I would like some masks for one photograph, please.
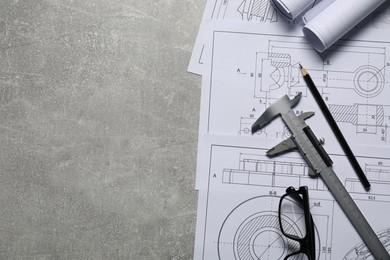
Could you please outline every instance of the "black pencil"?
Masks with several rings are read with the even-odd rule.
[[[347,142],[329,110],[322,97],[310,76],[306,70],[300,65],[300,69],[303,77],[307,85],[319,106],[324,115],[331,127],[337,139],[340,143],[343,150],[347,156],[352,166],[356,172],[365,189],[369,190],[371,186],[366,176],[361,168]]]

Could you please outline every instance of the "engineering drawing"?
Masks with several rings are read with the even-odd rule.
[[[365,172],[367,177],[370,181],[371,185],[371,189],[375,191],[375,195],[382,195],[381,200],[386,201],[390,201],[387,197],[390,196],[390,166],[384,165],[382,161],[380,161],[380,165],[368,164],[365,165]],[[352,193],[357,193],[366,194],[366,191],[362,188],[358,179],[351,178],[347,178],[345,184],[348,191]]]
[[[369,98],[377,96],[384,90],[386,74],[390,65],[386,58],[386,49],[382,47],[365,47],[361,45],[354,45],[346,43],[341,49],[334,46],[329,50],[338,53],[324,60],[319,64],[305,65],[316,84],[317,87],[322,89],[323,93],[331,94],[333,89],[344,90],[342,89],[352,90],[357,94],[364,98]],[[269,98],[276,95],[270,93],[277,90],[282,91],[288,90],[289,95],[294,95],[298,92],[307,93],[304,90],[306,85],[300,76],[299,65],[302,56],[312,56],[314,51],[309,44],[301,41],[290,41],[274,40],[269,40],[267,52],[257,52],[256,60],[255,97],[264,98]],[[354,64],[346,65],[346,61],[351,60],[353,56]],[[300,50],[296,52],[290,50]]]
[[[215,2],[213,15],[212,16],[213,19],[218,19],[231,18],[235,16],[235,14],[239,14],[240,19],[245,21],[260,22],[267,22],[271,23],[278,22],[288,23],[288,21],[282,18],[270,0],[216,0]],[[314,0],[313,6],[320,1]]]
[[[290,186],[298,187],[305,185],[309,187],[310,207],[315,225],[316,239],[316,255],[318,260],[334,260],[344,258],[344,260],[363,260],[370,255],[365,248],[357,234],[354,239],[345,240],[344,235],[354,235],[353,229],[323,182],[319,179],[308,176],[308,167],[297,152],[280,157],[276,160],[268,158],[263,149],[254,150],[250,148],[227,145],[211,146],[209,173],[207,208],[205,225],[202,229],[206,232],[204,236],[203,252],[215,251],[215,259],[253,260],[260,259],[279,260],[295,250],[298,246],[295,242],[288,239],[281,233],[278,221],[278,206],[281,195],[285,193],[285,187]],[[390,209],[390,158],[368,157],[359,158],[365,165],[364,169],[372,185],[372,192],[368,193],[362,187],[358,179],[354,178],[351,167],[347,167],[345,155],[330,154],[335,166],[341,166],[351,177],[343,178],[343,182],[353,198],[367,215],[376,216],[375,212],[368,210],[372,207]],[[390,243],[388,228],[386,231],[378,232],[378,236],[385,244],[387,249]],[[287,226],[298,235],[301,231],[301,227],[295,222],[285,219]],[[349,247],[342,246],[340,239],[347,243]],[[343,232],[348,226],[351,230]],[[352,248],[351,241],[357,245]],[[356,252],[361,252],[357,255],[361,258],[356,258]]]
[[[286,182],[295,187],[308,186],[310,190],[324,191],[328,189],[319,178],[314,178],[310,177],[308,172],[309,168],[305,162],[302,162],[300,158],[289,157],[285,157],[281,160],[271,159],[265,156],[250,154],[239,154],[239,168],[224,168],[222,174],[222,183],[228,184],[251,185],[255,186],[276,187],[284,188]],[[371,184],[371,189],[375,192],[370,195],[383,195],[382,200],[390,201],[390,198],[385,198],[390,196],[390,166],[384,165],[384,162],[390,165],[390,160],[378,160],[379,165],[365,163],[364,171]],[[366,191],[361,184],[359,179],[353,178],[346,178],[345,183],[346,189],[351,193],[359,193],[366,194]]]
[[[389,45],[384,46],[365,46],[361,43],[346,42],[340,43],[342,47],[336,45],[328,50],[338,54],[326,57],[320,62],[305,64],[334,117],[336,122],[350,124],[355,127],[355,135],[364,135],[371,134],[377,136],[377,142],[387,144],[390,124],[390,106],[386,104],[380,104],[381,95],[390,95],[390,88],[386,78],[390,72],[390,64],[387,52]],[[257,51],[254,77],[254,89],[253,98],[258,99],[260,104],[264,104],[264,109],[277,98],[285,94],[295,96],[299,91],[305,97],[309,96],[307,87],[300,73],[300,61],[302,56],[315,56],[314,51],[309,44],[296,37],[296,39],[279,37],[278,39],[268,39],[267,51]],[[254,116],[240,116],[239,135],[250,135],[250,127],[254,122]],[[347,105],[345,99],[339,98],[347,94],[354,103]],[[284,129],[274,133],[280,138],[283,137]],[[267,128],[258,134],[267,135]],[[354,59],[353,65],[345,62]]]
[[[269,0],[244,0],[242,2],[237,10],[242,16],[243,20],[252,21],[258,21],[263,22],[267,21],[271,22],[275,22],[278,20],[277,15],[277,11],[274,7],[270,2]]]
[[[245,21],[262,22],[276,22],[279,20],[277,11],[271,3],[270,0],[241,0],[237,1],[227,0],[216,0],[213,14],[211,19],[222,19],[230,16],[234,16],[234,14],[238,14],[241,19]]]
[[[327,190],[323,183],[319,178],[311,178],[308,173],[309,167],[299,159],[290,158],[286,158],[282,161],[271,160],[265,157],[248,154],[240,154],[240,165],[239,169],[224,169],[222,175],[222,182],[224,183],[261,186],[274,187],[285,187],[286,182],[295,187],[307,186],[311,189],[320,190]]]
[[[378,216],[378,208],[382,212],[390,213],[390,163],[388,141],[389,110],[390,41],[383,35],[370,30],[371,35],[353,35],[353,39],[344,38],[325,53],[317,54],[295,30],[281,30],[279,22],[271,23],[247,24],[233,29],[216,22],[213,28],[212,46],[209,64],[202,87],[202,102],[204,110],[201,118],[202,148],[202,162],[197,185],[201,195],[198,227],[200,231],[197,249],[202,257],[196,259],[273,259],[283,259],[289,250],[294,250],[294,244],[282,237],[277,224],[279,199],[289,186],[299,187],[305,185],[309,187],[310,206],[316,228],[319,247],[315,249],[319,260],[362,260],[361,256],[371,259],[361,244],[361,239],[322,181],[308,176],[308,167],[297,152],[293,152],[274,159],[267,157],[265,152],[279,141],[291,135],[282,122],[276,121],[251,138],[251,127],[260,114],[275,100],[286,94],[293,96],[302,91],[304,100],[293,111],[297,116],[304,111],[315,111],[317,115],[309,120],[315,134],[326,139],[324,146],[334,163],[333,168],[349,193],[371,225],[373,230],[387,242],[388,219]],[[346,137],[372,185],[370,192],[364,190],[347,159],[333,143],[330,129],[300,74],[299,62],[307,69]],[[229,10],[234,10],[241,19],[255,19],[256,7],[253,1],[238,1],[227,0],[215,2],[227,4],[225,9],[215,5],[215,13],[227,19]],[[291,229],[298,234],[300,229],[290,222]],[[359,252],[355,257],[352,252]]]
[[[277,207],[280,197],[271,195],[269,196],[260,196],[248,199],[237,206],[231,211],[222,224],[218,237],[218,255],[221,260],[227,259],[244,260],[266,259],[273,260],[283,259],[286,255],[299,249],[299,244],[295,241],[286,238],[281,232],[279,227]],[[321,240],[318,228],[322,231],[326,231],[324,227],[328,227],[330,220],[328,216],[318,215],[312,215],[316,223],[321,225],[315,225],[316,249],[319,260],[321,255],[317,252],[323,247],[326,247]],[[283,225],[289,229],[291,233],[298,236],[302,234],[302,227],[297,223],[287,218],[282,218]],[[271,200],[276,208],[271,210],[268,207]]]
[[[386,142],[387,140],[388,130],[390,126],[390,106],[381,105],[365,104],[341,105],[337,105],[329,104],[329,110],[332,114],[336,122],[349,123],[355,126],[357,133],[371,134],[375,134],[380,135],[381,141]]]
[[[364,243],[362,242],[349,251],[343,259],[344,260],[375,260],[369,251]],[[390,229],[386,229],[386,230],[377,233],[378,238],[379,238],[387,250],[390,252]]]

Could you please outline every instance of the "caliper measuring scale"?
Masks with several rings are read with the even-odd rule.
[[[297,105],[301,97],[301,93],[299,93],[292,100],[286,95],[272,104],[259,118],[252,126],[252,133],[255,133],[269,123],[274,118],[280,115],[282,119],[291,132],[292,136],[267,151],[267,155],[272,156],[294,149],[298,149],[306,162],[309,166],[309,174],[313,176],[320,176],[328,188],[343,211],[371,252],[375,259],[380,260],[390,260],[390,256],[387,251],[362,213],[332,168],[333,162],[323,147],[310,128],[305,122],[305,119],[314,115],[314,112],[305,112],[297,116],[291,108]]]

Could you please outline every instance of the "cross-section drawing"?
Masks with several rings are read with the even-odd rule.
[[[278,20],[278,14],[276,9],[275,9],[273,5],[271,5],[270,0],[244,0],[240,5],[237,10],[242,16],[243,21],[244,20],[250,21],[271,22],[277,22]]]
[[[376,196],[380,195],[380,201],[390,201],[390,166],[384,165],[381,160],[379,165],[371,164],[366,164],[364,170],[368,179],[369,179],[371,186],[372,193],[370,199],[376,199],[375,195]],[[346,188],[350,193],[354,193],[367,194],[366,190],[362,186],[359,180],[354,178],[347,178],[345,184]]]
[[[367,252],[361,244],[361,239],[321,179],[310,177],[308,173],[308,167],[298,153],[285,154],[273,159],[266,156],[267,148],[253,148],[254,139],[234,137],[237,142],[226,145],[212,145],[207,156],[210,160],[210,165],[204,168],[208,173],[207,192],[206,209],[203,213],[205,218],[204,224],[201,228],[204,232],[202,252],[206,252],[212,255],[211,259],[255,260],[260,259],[279,260],[296,249],[298,245],[284,236],[281,232],[278,221],[278,209],[280,198],[285,192],[287,187],[292,186],[296,188],[303,186],[309,186],[309,204],[316,230],[316,255],[318,260],[342,259],[347,260],[362,260],[366,258],[356,258],[356,256],[368,256]],[[367,192],[356,177],[345,155],[330,153],[334,166],[335,171],[346,188],[382,241],[389,243],[388,234],[382,231],[388,228],[388,220],[378,215],[377,209],[387,213],[390,209],[390,158],[384,157],[357,157],[371,183],[371,190]],[[282,221],[295,234],[300,234],[302,225],[287,218]],[[271,147],[270,140],[264,140],[267,147]],[[358,252],[354,259],[352,252]],[[245,146],[237,146],[238,142]],[[381,152],[377,154],[389,154]]]
[[[343,260],[375,260],[375,259],[371,254],[369,250],[363,242],[362,242],[355,247],[347,253]],[[389,253],[390,251],[390,228],[385,230],[377,233],[377,235],[380,240],[387,250]]]
[[[212,17],[214,19],[220,19],[236,17],[238,19],[242,19],[243,21],[264,22],[277,22],[284,19],[280,19],[276,9],[275,9],[270,0],[241,0],[237,1],[221,0],[215,0],[215,6],[214,11]]]
[[[248,185],[253,186],[278,187],[285,187],[285,183],[289,183],[292,186],[296,187],[303,186],[307,186],[312,190],[322,191],[328,189],[320,179],[309,176],[309,168],[306,163],[301,160],[301,158],[287,157],[278,160],[259,155],[241,153],[239,156],[239,168],[224,168],[222,174],[222,182],[228,184]],[[377,195],[390,196],[390,166],[384,165],[383,159],[378,159],[379,164],[366,163],[364,169],[365,173],[371,184],[372,195]],[[346,178],[345,183],[346,189],[351,193],[361,193],[366,194],[366,191],[361,184],[359,179],[353,178]],[[340,157],[334,157],[336,162]],[[390,164],[389,159],[385,162]],[[372,162],[376,160],[368,160]]]
[[[386,143],[390,124],[390,106],[383,104],[374,105],[376,96],[390,94],[389,86],[385,89],[387,83],[386,77],[389,73],[389,63],[387,57],[387,49],[383,47],[367,47],[361,44],[357,45],[349,42],[340,48],[333,46],[330,50],[337,54],[324,58],[321,63],[311,64],[307,68],[316,85],[329,106],[330,111],[334,115],[336,122],[353,124],[356,128],[355,135],[363,135],[372,134],[378,136],[378,142]],[[253,97],[258,100],[267,107],[274,99],[287,94],[294,97],[300,91],[305,98],[310,94],[300,72],[300,61],[303,56],[313,56],[315,51],[311,48],[309,44],[298,39],[268,40],[267,51],[257,51],[254,78],[254,92]],[[241,116],[239,135],[250,135],[250,126],[254,123],[254,118]],[[361,100],[363,103],[346,104],[344,99],[339,97],[347,94],[350,100]],[[345,62],[353,59],[355,63],[347,65]],[[267,128],[259,134],[267,135]],[[283,137],[279,131],[274,134]],[[331,102],[343,102],[338,104],[331,104]]]
[[[299,244],[295,241],[289,239],[281,233],[278,220],[278,213],[277,209],[280,197],[274,196],[258,196],[247,200],[238,205],[231,211],[222,224],[218,237],[218,253],[219,259],[252,260],[258,259],[271,260],[283,259],[286,255],[299,249]],[[330,224],[330,220],[328,216],[320,215],[312,215],[315,222],[317,260],[321,258],[318,252],[322,247],[326,247],[327,240],[324,244],[318,230],[326,234],[326,229]],[[298,236],[302,236],[302,226],[296,222],[287,217],[282,217],[282,222],[284,227],[288,228],[290,233]]]
[[[272,187],[285,187],[286,182],[295,187],[304,186],[308,186],[310,189],[321,190],[327,189],[319,178],[313,178],[308,175],[308,166],[301,159],[285,158],[282,160],[270,160],[268,157],[249,154],[240,154],[240,165],[239,169],[224,169],[222,181],[225,183],[247,185],[265,186]]]
[[[305,38],[291,35],[277,36],[270,34],[236,34],[226,31],[216,31],[213,43],[216,48],[220,46],[228,55],[214,55],[212,61],[212,71],[210,83],[210,100],[215,101],[210,103],[208,123],[206,133],[223,133],[245,135],[251,135],[251,125],[266,108],[276,100],[285,95],[295,96],[298,92],[302,93],[303,101],[299,105],[296,112],[305,111],[314,111],[317,115],[309,120],[316,125],[327,125],[300,72],[300,63],[304,66],[310,74],[325,102],[329,107],[333,106],[331,112],[336,112],[335,119],[348,142],[359,144],[382,145],[388,143],[390,102],[383,97],[390,96],[389,76],[390,72],[390,42],[379,41],[347,40],[340,40],[324,53],[319,54],[307,43]],[[276,138],[281,140],[284,136],[285,131],[282,122],[266,126],[261,133],[255,134],[270,139]],[[325,127],[321,127],[319,134],[326,138],[329,132]],[[234,42],[245,42],[244,46],[239,46]],[[246,100],[238,103],[237,100]]]
[[[386,50],[382,46],[378,48],[349,45],[342,48],[331,47],[330,51],[337,52],[338,55],[334,55],[327,60],[322,61],[318,67],[318,63],[307,68],[317,87],[321,88],[325,88],[324,92],[328,93],[332,93],[332,89],[339,89],[352,90],[358,95],[364,98],[369,98],[377,96],[382,92],[385,85],[386,70],[389,65],[386,61]],[[291,39],[285,41],[269,40],[268,45],[268,50],[265,52],[258,52],[256,55],[256,70],[255,97],[264,98],[269,98],[275,96],[272,92],[280,96],[277,90],[285,92],[287,90],[290,95],[294,95],[298,92],[306,93],[305,89],[306,85],[301,76],[300,77],[299,64],[303,56],[308,56],[313,55],[314,51],[309,44],[301,41],[291,41]],[[354,64],[345,65],[345,61],[354,59]],[[290,50],[299,50],[299,52],[295,51]]]
[[[365,104],[339,105],[329,104],[329,110],[332,114],[336,122],[349,123],[356,126],[356,133],[365,134],[374,134],[380,136],[380,141],[387,142],[388,131],[390,126],[390,106],[383,105]]]
[[[271,2],[271,0],[239,0],[235,1],[229,0],[215,0],[213,13],[212,18],[215,19],[224,19],[228,18],[230,19],[234,17],[237,19],[241,19],[245,21],[262,22],[267,22],[271,23],[278,22],[288,23],[288,21],[284,19],[279,14],[274,6]],[[320,1],[318,0],[314,0],[313,6]],[[241,16],[236,16],[239,14]]]

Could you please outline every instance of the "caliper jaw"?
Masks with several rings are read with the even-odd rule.
[[[270,106],[267,109],[257,120],[252,126],[251,132],[254,134],[265,126],[272,121],[275,117],[288,111],[293,107],[294,107],[299,103],[301,96],[302,92],[300,92],[292,99],[288,99],[290,98],[286,95],[281,98],[275,102]]]

